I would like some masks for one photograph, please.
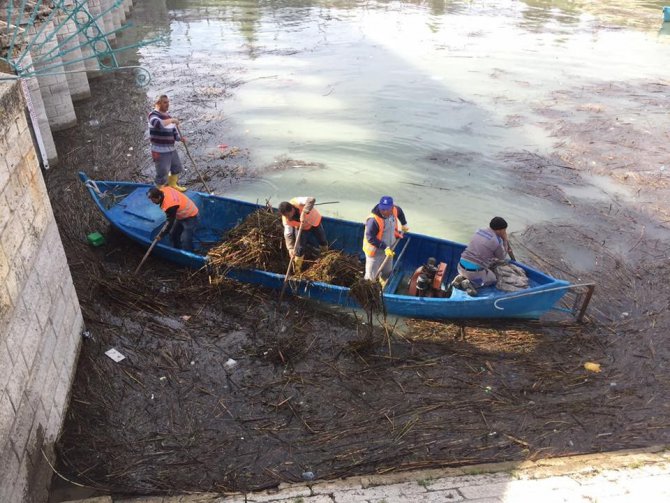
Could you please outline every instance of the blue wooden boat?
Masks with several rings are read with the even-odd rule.
[[[449,265],[443,281],[446,286],[457,273],[455,265],[458,261],[465,245],[443,239],[413,233],[398,244],[394,271],[384,290],[384,303],[389,314],[422,319],[538,318],[549,310],[556,309],[576,314],[581,319],[593,289],[592,285],[575,285],[550,276],[523,264],[516,263],[526,271],[530,286],[527,290],[510,293],[489,286],[479,290],[477,296],[473,297],[458,289],[450,289],[448,297],[420,297],[408,294],[407,287],[408,279],[430,256]],[[165,216],[161,209],[147,198],[146,192],[152,185],[127,182],[89,180],[85,173],[79,173],[80,178],[86,185],[95,203],[113,226],[139,244],[148,248],[164,224]],[[187,194],[200,209],[200,228],[196,231],[195,246],[197,251],[200,243],[215,243],[221,241],[222,236],[261,206],[239,200],[187,190]],[[361,257],[361,272],[364,268],[364,257],[361,247],[364,223],[324,217],[323,224],[333,248]],[[325,283],[291,279],[289,283],[291,292],[295,295],[341,306],[358,307],[349,294],[349,288]],[[152,254],[183,266],[196,269],[207,266],[207,255],[179,250],[170,246],[169,238],[163,238],[155,247]],[[232,279],[276,289],[282,289],[285,275],[256,269],[232,269],[226,274]],[[560,308],[556,305],[568,291],[584,286],[589,287],[584,303],[576,301],[571,309]]]

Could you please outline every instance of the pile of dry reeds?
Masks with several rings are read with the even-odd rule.
[[[373,312],[383,312],[383,304],[381,286],[377,281],[373,281],[362,279],[360,279],[351,286],[349,294],[363,309],[371,314]]]
[[[300,277],[312,281],[317,281],[342,286],[349,287],[353,285],[362,278],[362,266],[358,257],[333,250],[330,250],[324,253],[303,272]]]
[[[219,271],[231,268],[254,268],[279,273],[285,272],[288,257],[283,245],[283,228],[279,217],[270,206],[253,212],[237,226],[231,230],[225,240],[208,253],[209,262],[215,270]]]
[[[266,207],[251,214],[228,233],[223,242],[209,251],[208,258],[215,271],[224,274],[229,268],[252,268],[279,273],[285,273],[289,258],[283,243],[283,227],[280,219],[271,207]],[[362,278],[362,265],[356,256],[345,254],[339,251],[331,250],[324,253],[315,260],[305,260],[306,270],[296,278],[350,287]]]

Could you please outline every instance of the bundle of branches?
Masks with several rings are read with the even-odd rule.
[[[351,286],[349,294],[363,309],[371,314],[373,312],[383,312],[383,306],[381,286],[377,281],[373,281],[362,279],[360,279]]]
[[[350,287],[362,278],[361,270],[362,268],[358,257],[333,250],[329,250],[321,255],[301,276],[301,279],[306,279],[312,281],[317,281],[341,286]]]
[[[215,271],[233,268],[255,268],[278,273],[284,273],[288,259],[283,247],[283,229],[279,216],[269,207],[258,210],[247,217],[237,226],[230,231],[223,242],[209,251],[208,258]]]

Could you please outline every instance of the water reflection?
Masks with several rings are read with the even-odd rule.
[[[555,144],[539,111],[556,101],[556,91],[575,88],[594,81],[660,77],[665,50],[656,43],[660,6],[625,1],[615,8],[584,2],[553,1],[499,2],[470,1],[354,2],[169,0],[166,4],[172,21],[168,48],[143,49],[144,62],[155,76],[151,94],[168,88],[173,98],[173,109],[185,118],[194,152],[202,158],[221,142],[251,151],[249,158],[234,159],[243,172],[263,179],[219,188],[245,200],[280,200],[297,194],[343,201],[325,213],[352,219],[362,218],[382,193],[392,193],[409,211],[414,230],[464,239],[493,214],[503,214],[518,226],[560,216],[567,210],[543,198],[517,192],[515,174],[500,156],[509,151],[551,152]],[[301,169],[275,169],[294,159]],[[161,71],[168,60],[169,72]]]

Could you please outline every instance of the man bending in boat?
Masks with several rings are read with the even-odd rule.
[[[159,239],[169,233],[173,248],[182,249],[188,251],[193,251],[193,236],[198,224],[198,208],[186,195],[173,188],[168,186],[159,188],[155,187],[150,188],[147,194],[150,200],[155,204],[160,205],[161,209],[165,212],[167,220],[167,224],[161,232]]]
[[[403,210],[398,206],[394,204],[393,198],[389,196],[383,196],[380,201],[372,210],[366,221],[363,242],[363,250],[366,256],[365,279],[372,280],[379,278],[383,286],[391,273],[393,266],[394,247],[397,240],[402,239],[404,233],[410,231]],[[383,270],[379,269],[383,266]]]
[[[299,273],[302,268],[306,243],[311,235],[315,236],[319,244],[322,253],[328,249],[328,244],[325,232],[321,224],[322,217],[318,210],[314,209],[315,197],[296,197],[288,201],[281,202],[278,208],[282,218],[282,222],[284,226],[284,236],[286,245],[290,256],[293,260],[294,270]]]
[[[489,227],[477,230],[466,248],[461,255],[457,268],[460,277],[454,281],[459,284],[462,279],[468,279],[471,285],[463,284],[462,286],[469,294],[477,293],[470,286],[477,288],[494,284],[498,281],[496,275],[491,268],[496,262],[504,260],[511,250],[506,230],[508,226],[507,222],[501,217],[495,217],[489,222]]]

